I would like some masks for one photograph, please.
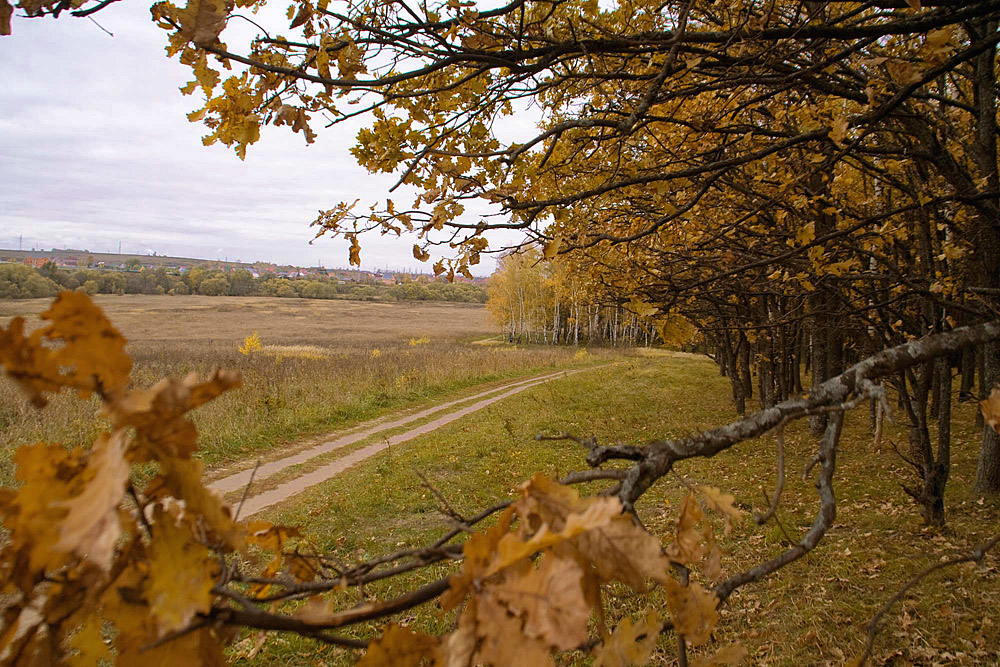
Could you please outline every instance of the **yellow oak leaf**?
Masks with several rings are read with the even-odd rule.
[[[361,660],[357,663],[358,667],[416,667],[434,660],[437,656],[438,641],[436,637],[414,631],[407,627],[391,623],[385,629],[380,637],[369,644]]]
[[[608,525],[610,521],[620,517],[621,505],[617,498],[593,498],[584,500],[579,506],[583,511],[571,513],[561,524],[561,528],[558,532],[551,530],[549,524],[543,524],[529,539],[524,539],[525,535],[512,533],[505,535],[496,546],[494,558],[486,574],[488,576],[520,560],[528,557],[542,550],[587,534]]]
[[[6,489],[0,490],[0,513],[3,517],[3,524],[9,532],[9,541],[3,552],[3,562],[18,563],[11,575],[11,581],[26,593],[32,590],[44,572],[56,569],[64,565],[68,559],[68,550],[56,549],[56,544],[60,541],[62,524],[68,513],[68,501],[84,489],[84,480],[81,474],[85,467],[85,455],[81,449],[69,451],[58,445],[39,444],[21,447],[15,452],[16,478],[21,484],[16,491]]]
[[[661,620],[656,613],[650,611],[642,621],[633,625],[631,618],[624,617],[609,637],[605,637],[603,641],[594,651],[594,667],[626,667],[646,664],[655,646],[663,625]]]
[[[132,362],[124,350],[126,341],[84,293],[62,292],[41,317],[52,321],[48,326],[36,330],[29,336],[24,336],[24,318],[13,318],[7,328],[0,327],[0,362],[10,377],[20,384],[36,407],[43,407],[47,401],[45,393],[54,393],[65,387],[77,388],[83,398],[96,390],[107,396],[116,394],[127,384]],[[47,347],[44,342],[62,343],[58,348]]]
[[[843,146],[849,127],[848,119],[842,116],[835,119],[831,130],[829,134],[830,138],[839,146]]]
[[[651,317],[659,311],[659,308],[651,304],[645,302],[640,299],[633,298],[629,304],[631,310],[641,317]]]
[[[197,540],[186,522],[157,506],[153,518],[153,534],[148,550],[149,575],[145,585],[145,596],[150,606],[150,614],[155,620],[158,633],[162,634],[185,627],[196,614],[209,611],[213,596],[211,590],[215,583],[218,565],[208,548]]]
[[[561,235],[557,235],[550,241],[544,244],[543,251],[544,259],[551,260],[556,257],[562,245],[563,240]]]
[[[13,13],[13,6],[6,0],[0,0],[0,36],[7,36],[11,34],[11,20]]]
[[[360,266],[361,262],[360,255],[360,246],[356,235],[350,235],[349,264],[353,266]]]
[[[980,402],[980,408],[986,423],[995,431],[1000,433],[1000,387],[994,387],[988,397],[984,400]]]
[[[234,522],[229,507],[218,493],[206,488],[202,482],[203,472],[203,464],[200,460],[169,457],[160,460],[161,474],[150,481],[145,494],[154,501],[172,497],[183,501],[186,509],[198,518],[210,541],[218,547],[239,548],[245,544],[245,530]]]
[[[667,605],[676,631],[684,636],[693,647],[707,642],[718,620],[717,607],[718,600],[716,596],[697,583],[692,583],[687,586],[682,585],[674,579],[669,579],[664,583]]]
[[[210,401],[227,390],[240,386],[242,382],[239,372],[217,370],[211,378],[204,382],[199,382],[194,372],[181,381],[171,378],[165,378],[148,389],[141,389],[130,392],[120,399],[107,404],[101,412],[118,428],[133,427],[136,433],[135,443],[138,450],[132,455],[137,461],[160,460],[165,457],[189,457],[197,447],[197,428],[184,415],[191,410]]]
[[[233,7],[233,3],[222,0],[188,0],[187,5],[177,13],[180,24],[180,36],[200,47],[211,46],[218,42],[218,37],[226,25],[226,20]]]
[[[582,584],[583,570],[575,560],[546,554],[538,568],[528,566],[522,571],[511,572],[503,581],[489,587],[489,593],[502,603],[513,615],[524,618],[524,634],[544,642],[547,646],[563,650],[573,649],[587,640],[587,626],[590,615],[590,607],[585,599]]]
[[[796,233],[796,242],[800,245],[805,245],[812,242],[815,238],[815,222],[810,222],[800,227]]]
[[[498,667],[513,665],[528,667],[550,667],[554,664],[547,648],[542,642],[524,634],[523,620],[513,614],[502,604],[492,603],[487,600],[481,600],[474,608],[476,635],[479,640],[478,649],[469,664],[486,664]],[[463,615],[470,613],[468,608]]]
[[[741,521],[744,515],[743,510],[736,506],[734,496],[723,492],[717,488],[705,485],[700,485],[696,488],[702,495],[710,507],[724,515],[725,519],[725,532],[728,536],[733,523]]]
[[[88,454],[86,468],[80,475],[88,480],[80,493],[57,504],[68,507],[68,512],[61,522],[59,542],[55,546],[56,550],[75,553],[79,557],[94,563],[107,572],[111,567],[116,542],[121,533],[118,511],[130,473],[130,466],[125,459],[126,437],[124,431],[118,430],[110,434],[101,434]]]
[[[705,549],[701,543],[702,533],[697,527],[703,517],[703,512],[693,492],[689,493],[682,502],[676,521],[674,542],[668,547],[667,552],[671,559],[681,564],[693,564],[699,562],[705,554]]]
[[[59,294],[49,309],[41,313],[40,317],[52,322],[37,333],[50,340],[62,342],[62,347],[57,350],[56,355],[61,366],[72,368],[71,376],[83,387],[82,396],[86,397],[92,389],[106,395],[111,395],[124,388],[128,381],[133,362],[125,350],[126,340],[85,293],[65,291]]]

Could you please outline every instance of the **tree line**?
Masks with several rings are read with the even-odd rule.
[[[500,257],[497,269],[487,282],[487,308],[491,319],[510,343],[628,346],[646,346],[662,344],[678,347],[686,345],[693,349],[700,340],[696,329],[682,316],[658,313],[658,308],[623,301],[620,296],[594,282],[592,275],[565,257],[544,258],[543,251],[536,246],[528,246]]]
[[[441,279],[430,281],[414,280],[397,285],[341,283],[335,279],[323,276],[289,279],[264,272],[257,278],[248,270],[225,271],[195,268],[182,274],[172,273],[165,268],[129,272],[85,269],[72,270],[60,269],[51,261],[39,268],[16,264],[0,264],[0,298],[38,298],[55,296],[62,289],[77,290],[90,294],[165,294],[181,296],[196,294],[211,296],[267,296],[288,298],[337,299],[372,301],[439,301],[469,303],[483,303],[486,299],[485,288],[466,283],[449,283]]]

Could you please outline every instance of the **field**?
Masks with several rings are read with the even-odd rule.
[[[393,451],[380,454],[263,515],[267,520],[306,527],[306,550],[316,549],[340,563],[358,562],[434,540],[454,525],[417,473],[424,475],[458,512],[468,516],[516,492],[517,485],[537,471],[558,475],[585,467],[581,447],[569,442],[536,442],[534,435],[566,430],[608,442],[642,443],[656,437],[675,437],[734,419],[728,396],[728,382],[706,358],[654,352],[523,392],[474,418],[461,421]],[[714,646],[740,641],[748,650],[750,665],[843,665],[863,647],[868,619],[914,574],[943,557],[967,550],[996,530],[997,500],[984,499],[971,492],[978,447],[973,405],[956,405],[952,476],[947,496],[949,528],[940,532],[924,530],[917,509],[898,485],[911,472],[889,447],[874,449],[865,408],[850,413],[838,460],[837,492],[839,511],[837,522],[816,551],[761,583],[741,589],[723,608]],[[1000,626],[995,617],[1000,604],[1000,559],[993,553],[979,567],[969,564],[937,572],[908,594],[889,612],[887,627],[876,640],[873,665],[994,665],[1000,662]],[[645,495],[638,509],[645,526],[668,542],[672,533],[677,509],[691,483],[713,484],[734,495],[747,513],[766,510],[765,494],[775,489],[775,438],[767,436],[710,459],[686,461]],[[815,490],[800,474],[816,449],[805,424],[795,423],[786,430],[787,485],[776,521],[757,528],[749,518],[722,541],[727,576],[772,557],[802,537],[817,509]],[[272,636],[259,654],[254,649],[255,635],[246,635],[233,651],[243,665],[350,665],[352,653],[288,635]],[[664,609],[657,591],[649,599],[621,589],[612,596],[611,621],[640,618],[648,607]],[[450,631],[453,618],[430,603],[396,620],[436,633]],[[364,600],[387,598],[405,592],[401,581],[367,586]],[[659,641],[653,664],[676,665],[673,636]],[[348,607],[362,599],[354,589],[333,596],[339,606]],[[444,565],[404,583],[426,583],[450,571]],[[584,653],[575,651],[558,664],[589,664]],[[367,640],[378,634],[373,623],[355,634]],[[898,443],[906,437],[897,424],[886,435]]]
[[[182,297],[125,295],[94,298],[127,338],[136,365],[132,377],[145,386],[167,375],[206,374],[216,367],[235,368],[243,373],[244,387],[200,409],[194,417],[202,434],[203,458],[210,467],[262,454],[309,435],[337,429],[396,408],[411,407],[479,385],[571,363],[576,349],[520,348],[467,344],[493,334],[483,306],[424,302],[395,304],[253,297]],[[17,444],[51,440],[73,446],[90,442],[103,427],[93,416],[97,406],[63,394],[41,413],[31,408],[8,379],[0,379],[0,485],[12,482],[10,455]],[[24,315],[34,327],[49,300],[0,301],[0,321],[5,325],[11,316]],[[262,348],[245,356],[238,349],[247,336],[257,331]]]

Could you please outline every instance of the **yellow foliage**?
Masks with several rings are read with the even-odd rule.
[[[248,356],[257,351],[261,350],[262,344],[257,332],[254,332],[246,337],[243,342],[238,348],[241,354]]]

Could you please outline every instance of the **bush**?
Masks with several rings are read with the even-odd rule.
[[[31,267],[17,264],[0,264],[0,298],[38,298],[55,296],[60,290],[60,286],[52,280],[41,275]]]
[[[224,277],[214,277],[202,281],[199,287],[199,292],[203,295],[214,296],[227,295],[229,292],[229,283]]]
[[[285,280],[280,282],[275,291],[275,297],[294,298],[299,296],[290,281]]]

